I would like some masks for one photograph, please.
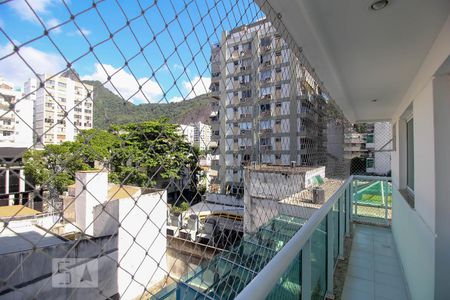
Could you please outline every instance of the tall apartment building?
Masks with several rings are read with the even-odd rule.
[[[196,122],[194,125],[194,139],[195,145],[197,145],[198,146],[200,150],[204,151],[209,149],[211,141],[211,136],[212,132],[211,130],[211,126],[203,123],[201,122]]]
[[[179,124],[178,133],[183,136],[184,136],[185,140],[192,145],[194,145],[194,126],[190,125]]]
[[[294,161],[299,165],[326,165],[326,130],[325,109],[326,101],[317,83],[287,46],[285,42],[268,21],[262,20],[252,24],[236,28],[229,32],[223,32],[220,43],[212,46],[211,64],[212,76],[211,93],[220,98],[217,123],[213,127],[213,133],[218,126],[220,140],[219,144],[220,152],[219,175],[222,192],[239,193],[243,191],[243,166],[252,162],[287,165]]]
[[[210,122],[211,126],[211,140],[210,144],[211,158],[211,163],[210,182],[211,190],[216,192],[220,192],[220,179],[219,175],[220,163],[220,146],[219,148],[220,140],[219,110],[220,104],[220,98],[217,96],[218,92],[211,92],[215,95],[212,95],[211,108]],[[214,81],[217,76],[212,76],[212,86]],[[210,66],[213,67],[214,65]]]
[[[84,84],[78,81],[76,73],[72,70],[68,70],[57,76],[50,76],[46,74],[41,75],[37,78],[29,79],[25,84],[24,89],[26,94],[30,93],[34,99],[34,123],[36,147],[41,147],[47,144],[58,144],[67,141],[73,141],[76,135],[80,130],[93,128],[93,103],[92,99],[93,89],[91,85]],[[41,88],[41,81],[43,85]]]
[[[366,159],[366,172],[380,175],[384,175],[388,174],[391,170],[391,154],[393,142],[392,137],[392,130],[390,122],[377,122],[372,124],[371,129],[372,132],[367,134],[367,140],[366,147],[369,151],[369,155]]]
[[[15,90],[13,84],[7,82],[2,78],[0,76],[0,147],[29,148],[33,143],[33,101],[30,99],[22,99],[22,92]]]
[[[184,124],[179,125],[179,134],[184,135],[187,142],[194,146],[196,146],[201,150],[206,150],[210,147],[211,139],[211,126],[201,122],[197,122],[189,125],[182,125]]]

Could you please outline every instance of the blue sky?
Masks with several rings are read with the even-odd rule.
[[[27,42],[42,35],[44,27],[24,0],[14,0],[0,6],[0,25],[3,32],[0,32],[0,76],[18,85],[33,74],[16,54],[4,58],[13,51],[9,38],[17,45],[27,44],[21,47],[19,52],[31,65],[36,72],[54,74],[66,68],[66,63],[59,51],[71,62],[76,60],[74,66],[82,78],[106,81],[106,73],[112,75],[112,83],[117,87],[116,92],[110,84],[106,86],[125,98],[129,98],[135,103],[165,101],[179,101],[184,98],[189,98],[208,90],[210,79],[209,60],[211,43],[218,42],[222,31],[257,20],[263,16],[258,7],[249,0],[240,1],[230,0],[216,1],[160,0],[156,5],[153,1],[133,0],[123,1],[107,0],[98,2],[94,9],[91,1],[66,0],[67,9],[62,0],[27,0],[47,28],[67,23],[49,31],[49,38],[44,36],[32,42]],[[140,83],[143,87],[144,94],[140,93],[133,95]],[[76,18],[71,22],[69,9]],[[90,46],[94,46],[94,53],[88,51]],[[129,65],[122,69],[126,60]],[[128,17],[131,26],[126,26]],[[143,54],[139,53],[142,46]],[[113,39],[108,38],[113,34]]]

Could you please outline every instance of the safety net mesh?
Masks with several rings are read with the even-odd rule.
[[[282,15],[275,12],[267,1],[206,0],[124,1],[15,0],[0,2],[0,156],[0,298],[13,299],[169,298],[186,299],[199,298],[232,299],[241,291],[306,221],[341,185],[350,174],[389,175],[392,129],[389,123],[351,124],[345,117],[284,25]],[[268,297],[288,299],[300,293],[301,263],[298,259]],[[313,246],[316,259],[312,276],[315,297],[323,297],[325,286],[323,251],[324,228],[319,228]],[[360,182],[360,197],[367,210],[377,209],[370,200],[387,203],[387,197],[377,198],[381,190],[388,192],[390,183]]]

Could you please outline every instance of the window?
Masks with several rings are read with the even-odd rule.
[[[374,168],[374,159],[372,158],[367,158],[366,161],[366,169]]]
[[[252,90],[244,90],[246,91],[242,91],[242,97],[245,98],[250,98],[252,94],[251,91]]]
[[[411,193],[415,192],[414,191],[414,125],[413,121],[414,120],[412,117],[406,121],[406,152],[407,157],[406,159],[407,161],[406,166],[406,184],[407,190]]]
[[[373,133],[369,133],[367,134],[367,138],[366,142],[369,143],[374,143],[374,137]]]

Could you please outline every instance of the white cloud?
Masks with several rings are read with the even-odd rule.
[[[182,96],[175,96],[169,99],[168,98],[168,102],[179,102],[185,100]]]
[[[184,68],[182,65],[175,63],[174,65],[173,63],[173,68],[177,70],[182,70],[183,72]]]
[[[46,73],[51,75],[59,72],[65,68],[65,60],[57,54],[47,53],[28,46],[22,46],[19,51],[20,55],[27,61],[36,73],[41,74]],[[13,83],[20,88],[28,78],[36,76],[33,73],[17,54],[14,54],[0,61],[0,75],[4,77],[4,79]],[[4,46],[0,45],[0,57],[10,54],[13,50],[12,45],[8,44]]]
[[[7,3],[22,19],[32,22],[37,22],[38,20],[28,5],[25,0],[14,0]],[[52,4],[53,0],[27,0],[27,1],[36,13],[40,16],[43,14],[48,14],[48,6]]]
[[[60,24],[62,22],[55,18],[50,18],[46,23],[47,28],[51,28]],[[56,33],[60,33],[62,30],[62,28],[60,27],[58,27],[54,29],[50,32]]]
[[[179,89],[181,90],[182,96],[174,96],[167,101],[170,102],[179,102],[185,100],[190,99],[195,97],[209,92],[209,88],[211,81],[211,77],[204,77],[200,78],[200,76],[196,76],[190,80],[182,81]]]
[[[82,33],[86,36],[90,35],[92,32],[92,31],[85,28],[80,28],[80,30],[76,29],[78,30],[72,31],[67,33],[68,36],[82,36]]]
[[[83,28],[79,28],[82,30],[80,32],[79,30],[75,31],[76,36],[77,35],[82,36],[82,32],[85,36],[87,36],[91,34],[91,31],[87,29]]]
[[[185,81],[182,83],[183,87],[186,91],[187,96],[185,97],[188,99],[204,94],[208,92],[209,92],[209,88],[211,83],[211,78],[209,77],[205,77],[195,76],[194,78],[189,81]]]
[[[110,82],[109,82],[104,85],[114,93],[118,94],[116,90],[117,89],[121,96],[127,100],[131,97],[134,103],[149,102],[155,102],[159,101],[163,93],[162,90],[156,81],[150,80],[146,77],[138,78],[138,83],[132,75],[123,69],[119,70],[108,64],[101,65],[97,63],[95,65],[95,73],[81,77],[84,80],[100,80],[102,83],[107,81],[108,73],[111,78]],[[139,91],[139,85],[143,86],[142,87],[141,91]],[[138,91],[137,95],[133,95]]]

